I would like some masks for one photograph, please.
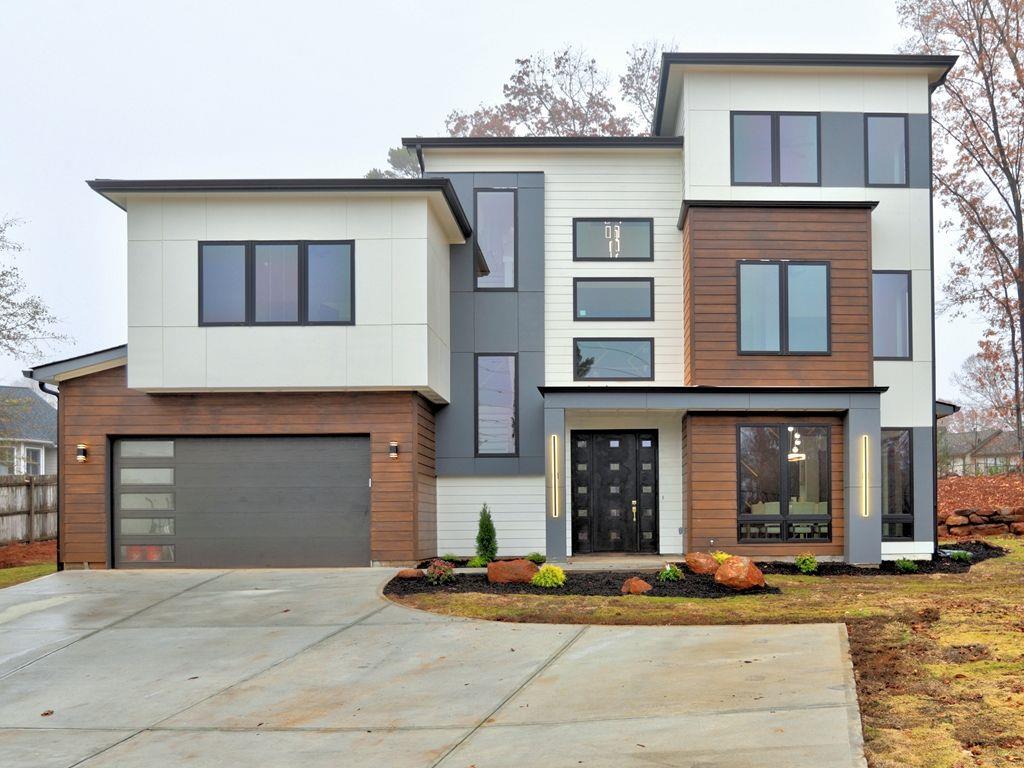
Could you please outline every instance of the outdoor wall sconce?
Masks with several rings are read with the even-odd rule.
[[[88,456],[88,448],[86,444],[77,444],[76,449],[76,461],[79,463],[86,463]]]
[[[869,478],[868,471],[869,449],[869,437],[863,434],[861,444],[862,461],[861,464],[862,474],[861,479],[862,487],[861,491],[862,497],[862,517],[869,517],[870,513],[869,502],[869,493],[868,482]]]
[[[393,459],[397,459],[399,455],[399,445],[397,441],[389,441],[389,458]]]
[[[550,436],[550,455],[551,491],[550,506],[552,518],[558,518],[560,513],[559,505],[560,499],[560,495],[559,491],[560,485],[558,470],[559,466],[558,439],[557,433]]]

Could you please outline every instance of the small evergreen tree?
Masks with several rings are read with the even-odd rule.
[[[476,538],[476,552],[479,557],[484,558],[488,561],[492,561],[496,559],[498,547],[496,532],[488,507],[485,503],[480,512],[477,537]]]

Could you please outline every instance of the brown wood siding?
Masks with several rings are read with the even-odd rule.
[[[433,409],[417,392],[319,393],[217,393],[152,395],[127,388],[124,366],[63,382],[60,387],[59,443],[60,449],[61,559],[70,566],[108,567],[110,533],[108,444],[112,437],[136,435],[278,435],[369,434],[371,453],[371,551],[374,561],[405,562],[435,554],[436,508],[434,497]],[[89,458],[85,464],[75,462],[76,444],[88,444]],[[389,459],[389,441],[399,442],[399,458]]]
[[[871,295],[870,210],[835,208],[796,209],[761,207],[696,207],[689,210],[684,227],[684,291],[686,296],[684,369],[687,385],[816,386],[870,386],[873,382]],[[737,261],[755,259],[830,262],[831,355],[739,355],[737,336]]]
[[[715,538],[714,548],[735,554],[763,558],[790,556],[803,552],[811,552],[817,555],[843,555],[844,529],[844,444],[842,419],[834,415],[802,416],[764,414],[752,415],[693,415],[685,418],[684,470],[688,475],[687,491],[688,551],[707,550],[711,545],[708,539]],[[737,425],[763,423],[809,424],[831,425],[831,499],[832,541],[828,543],[789,543],[746,545],[737,544],[738,486],[737,467]]]

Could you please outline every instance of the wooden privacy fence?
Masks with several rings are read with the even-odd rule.
[[[57,534],[57,479],[56,475],[32,476],[9,475],[0,477],[0,545],[13,542],[42,540],[55,538]]]

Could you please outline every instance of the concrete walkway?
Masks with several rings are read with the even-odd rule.
[[[620,627],[507,624],[450,619],[401,608],[382,600],[378,592],[392,572],[381,569],[282,571],[65,572],[0,591],[0,765],[37,768],[190,766],[395,768],[524,766],[743,766],[863,766],[859,717],[844,628],[840,625],[680,627]]]

